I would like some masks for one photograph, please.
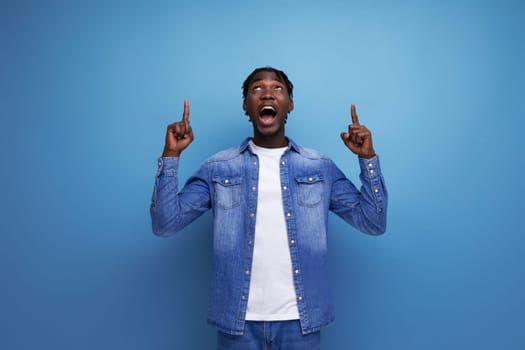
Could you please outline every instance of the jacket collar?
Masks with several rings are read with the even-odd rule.
[[[292,150],[298,153],[300,153],[301,149],[299,145],[298,145],[291,139],[287,137],[288,143],[287,151]],[[249,149],[249,141],[253,139],[250,137],[248,137],[242,142],[239,148],[239,153],[242,153]]]

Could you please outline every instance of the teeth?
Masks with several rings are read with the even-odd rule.
[[[270,110],[275,112],[276,111],[274,107],[272,106],[265,106],[260,110],[262,111],[266,110]]]

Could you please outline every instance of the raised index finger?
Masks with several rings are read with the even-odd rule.
[[[186,123],[186,125],[189,125],[189,117],[190,111],[189,102],[186,98],[184,101],[184,108],[183,117],[182,121]]]
[[[356,108],[354,103],[352,103],[351,106],[351,113],[352,123],[355,125],[360,125],[359,122],[358,117],[356,112]]]

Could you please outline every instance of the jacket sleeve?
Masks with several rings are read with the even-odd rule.
[[[336,165],[332,163],[332,184],[330,202],[330,209],[339,216],[356,228],[361,231],[368,234],[377,235],[384,233],[386,230],[387,208],[388,196],[384,181],[380,167],[379,159],[377,156],[370,159],[359,158],[361,187],[359,191],[354,185],[341,171]]]
[[[180,192],[178,189],[178,172],[179,158],[173,158],[165,157],[159,159],[159,167],[156,175],[150,210],[152,225],[152,229],[155,234],[161,236],[170,236],[181,230],[200,216],[209,209],[211,205],[209,184],[206,175],[206,164],[203,165],[186,183]]]

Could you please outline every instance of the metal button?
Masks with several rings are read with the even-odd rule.
[[[375,190],[374,188],[374,192],[377,193],[380,191],[376,188]]]
[[[295,269],[294,273],[295,271],[295,274],[299,274],[300,270],[299,272],[299,269]]]
[[[283,186],[283,190],[287,190],[287,186]]]
[[[290,242],[290,244],[293,244],[291,245],[295,244],[295,240],[293,239],[291,239]]]
[[[228,181],[230,180],[226,179],[223,181],[227,184],[230,182]]]
[[[302,296],[298,296],[298,300],[301,301],[302,300]]]
[[[256,191],[256,187],[254,185],[252,188],[252,191]]]

